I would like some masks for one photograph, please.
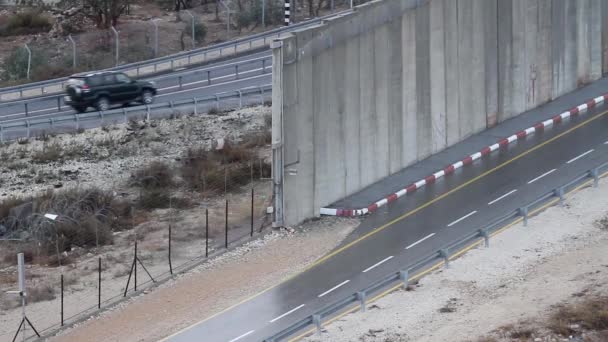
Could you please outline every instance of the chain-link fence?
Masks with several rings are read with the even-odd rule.
[[[0,205],[0,307],[0,341],[10,341],[17,331],[22,314],[18,296],[5,293],[17,287],[16,253],[24,251],[27,265],[27,317],[40,334],[48,334],[64,325],[71,324],[89,316],[98,310],[112,305],[129,295],[170,278],[174,274],[191,268],[211,257],[260,235],[271,223],[267,209],[271,203],[270,165],[266,149],[270,141],[269,130],[247,132],[238,142],[218,139],[212,149],[190,148],[173,164],[159,158],[132,172],[127,185],[129,192],[116,185],[107,190],[80,187],[58,191],[50,191],[34,197],[5,200]],[[54,152],[51,145],[38,157],[51,158]],[[136,132],[139,122],[134,120],[128,123]],[[26,335],[32,338],[36,334],[28,327]],[[58,215],[54,220],[47,213]]]

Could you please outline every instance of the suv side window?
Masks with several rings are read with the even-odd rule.
[[[87,84],[92,87],[101,85],[103,82],[102,76],[100,75],[94,75],[96,76],[92,76],[87,79]]]
[[[104,82],[104,84],[108,85],[115,84],[116,82],[115,78],[113,74],[108,74],[103,76]]]
[[[116,74],[116,81],[119,83],[130,83],[131,81],[131,79],[127,76],[124,74]]]

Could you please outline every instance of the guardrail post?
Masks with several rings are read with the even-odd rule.
[[[103,111],[99,111],[99,113],[102,125],[104,122],[104,113]]]
[[[357,292],[356,297],[357,295],[357,299],[360,303],[360,310],[361,312],[365,312],[366,308],[366,295],[364,291],[359,291],[361,292]]]
[[[78,131],[80,127],[79,126],[79,118],[77,114],[74,114],[74,116],[76,124],[76,130]]]
[[[518,209],[519,213],[519,215],[523,216],[523,222],[524,226],[527,226],[528,224],[528,208],[526,207],[522,207]]]
[[[26,122],[26,137],[29,138],[30,138],[30,124],[29,120],[24,121]]]
[[[449,268],[449,253],[447,249],[443,249],[439,251],[439,255],[444,259],[445,267],[448,268]]]
[[[561,187],[554,190],[554,195],[558,197],[559,197],[559,205],[562,206],[563,206],[564,200],[564,191],[563,187]]]
[[[215,95],[216,101],[216,109],[219,110],[220,108],[220,103],[219,96],[217,95]]]
[[[127,113],[126,108],[122,108],[122,112],[124,117],[124,123],[126,124],[128,122],[127,117]]]
[[[485,247],[488,248],[489,248],[489,235],[487,231],[483,229],[480,229],[479,231],[479,235],[484,238]]]
[[[194,106],[194,115],[198,115],[197,108],[198,102],[197,98],[193,98]]]
[[[207,74],[208,85],[211,85],[211,70],[210,72],[208,69]]]
[[[265,74],[265,70],[266,66],[265,67],[266,61],[265,59],[262,59],[262,74]]]
[[[179,89],[182,90],[183,86],[182,82],[182,78],[181,74],[178,78],[179,85]]]
[[[173,111],[174,108],[174,101],[169,101],[170,107]]]
[[[317,314],[316,314],[312,316],[313,322],[313,323],[316,327],[317,328],[317,332],[320,333],[321,331],[321,322],[322,324],[321,316]]]
[[[263,86],[260,86],[261,100],[262,105],[264,104],[265,98],[264,90]]]
[[[52,130],[54,127],[54,118],[50,118],[50,126]]]
[[[174,69],[174,61],[172,58],[170,62],[171,64],[171,69]]]
[[[29,117],[28,103],[26,102],[24,104],[24,108],[26,118],[28,115]]]
[[[235,64],[235,78],[238,79],[239,79],[239,75],[238,64]]]
[[[148,105],[146,105],[146,120],[149,121],[150,119],[150,106]]]
[[[240,90],[238,90],[239,98],[239,108],[240,110],[243,106],[242,101],[242,91]]]
[[[61,109],[61,97],[57,97],[57,108],[59,112]]]
[[[597,167],[596,169],[590,170],[590,174],[594,181],[593,183],[593,187],[598,187],[599,179],[599,173]]]
[[[0,142],[4,142],[4,135],[3,128],[4,127],[0,126]]]
[[[407,287],[409,283],[409,271],[407,270],[403,270],[399,271],[399,278],[403,283],[404,289],[407,289]]]

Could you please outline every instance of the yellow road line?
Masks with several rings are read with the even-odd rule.
[[[367,238],[406,218],[448,196],[449,195],[492,173],[532,152],[589,123],[600,118],[608,113],[608,110],[601,113],[582,122],[571,128],[528,150],[496,167],[485,172],[453,189],[445,193],[399,217],[373,230],[351,242],[321,258],[301,271],[289,277],[281,282],[243,300],[201,321],[195,323],[161,340],[163,342],[199,324],[203,323],[228,311],[265,293],[283,284],[327,260]]]
[[[442,261],[435,264],[431,267],[409,278],[408,281],[416,280],[433,271],[443,265],[444,261]],[[369,300],[366,304],[372,303],[381,298],[403,287],[403,284],[398,284],[388,289]],[[345,316],[355,311],[361,305],[355,305],[355,306],[332,318],[323,324],[322,326],[326,326]],[[449,257],[449,260],[453,260],[477,246],[482,242],[478,240]],[[490,234],[491,238],[501,233],[511,227],[521,222],[524,218],[520,217]],[[528,214],[529,218],[552,206],[560,200],[558,199],[553,199],[541,207],[534,210]],[[311,328],[305,332],[289,340],[289,342],[295,342],[315,332],[316,328]],[[593,180],[589,180],[564,194],[564,196],[576,192],[593,183]],[[608,176],[608,172],[607,172],[598,177],[601,178]]]

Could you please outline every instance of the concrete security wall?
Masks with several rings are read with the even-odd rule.
[[[608,1],[594,0],[381,0],[359,6],[354,13],[330,20],[316,27],[299,31],[281,40],[282,45],[274,48],[273,79],[273,121],[279,125],[273,132],[274,146],[282,146],[282,158],[286,166],[283,183],[285,224],[292,224],[319,214],[319,209],[411,164],[515,115],[537,106],[598,78],[608,71]]]

